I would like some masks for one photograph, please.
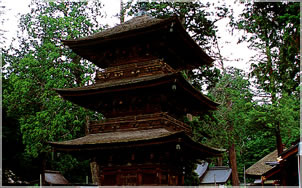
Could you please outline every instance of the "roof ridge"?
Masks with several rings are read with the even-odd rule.
[[[131,19],[123,23],[121,23],[101,31],[91,34],[91,35],[75,39],[67,40],[61,40],[64,42],[73,41],[77,41],[90,40],[102,37],[104,38],[108,36],[122,33],[133,30],[138,29],[145,27],[145,25],[150,26],[168,19],[170,18],[164,19],[155,18],[145,15],[141,15],[143,16],[138,16]]]

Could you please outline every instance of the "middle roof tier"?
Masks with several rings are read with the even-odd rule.
[[[185,114],[189,113],[193,115],[200,115],[209,110],[215,110],[218,104],[209,99],[196,89],[184,78],[180,72],[175,73],[163,73],[150,76],[112,80],[104,82],[99,82],[93,85],[83,87],[62,89],[55,89],[63,98],[88,109],[102,113],[107,118],[150,113],[166,112],[178,119],[182,119]]]

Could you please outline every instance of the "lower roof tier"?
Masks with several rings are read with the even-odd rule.
[[[188,113],[195,115],[199,115],[210,110],[215,110],[218,104],[212,101],[195,88],[187,81],[183,77],[180,73],[168,73],[136,78],[118,80],[114,80],[85,87],[64,89],[56,89],[57,92],[65,99],[84,107],[101,113],[107,118],[115,117],[150,113],[167,112],[176,118],[181,117]]]
[[[203,157],[208,157],[219,156],[226,150],[222,149],[213,148],[193,141],[190,137],[186,135],[184,131],[173,131],[163,128],[159,128],[157,129],[150,129],[131,131],[120,131],[104,133],[93,134],[89,134],[83,137],[72,140],[59,142],[50,142],[50,144],[56,151],[73,152],[100,151],[110,151],[128,148],[135,148],[153,146],[163,147],[167,144],[172,144],[177,145],[180,147],[175,149],[181,149],[186,151],[191,152]]]

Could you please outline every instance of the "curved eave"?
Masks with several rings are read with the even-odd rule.
[[[198,67],[204,65],[212,66],[214,60],[203,51],[200,47],[191,37],[186,31],[182,25],[177,17],[172,17],[167,19],[163,19],[162,21],[152,25],[146,27],[142,27],[137,29],[127,30],[127,31],[114,34],[102,37],[97,38],[93,38],[68,40],[62,40],[63,44],[68,46],[76,53],[84,58],[94,62],[90,55],[83,53],[88,48],[95,48],[95,46],[107,46],[114,43],[119,42],[125,39],[132,41],[136,41],[138,37],[150,38],[150,36],[154,34],[159,36],[165,33],[169,33],[172,25],[173,31],[168,36],[169,40],[167,45],[171,46],[172,48],[179,49],[176,51],[184,51],[180,48],[189,49],[186,53],[190,53],[190,57],[194,57],[194,63],[192,60],[189,65],[185,62],[182,66],[186,69],[193,69]],[[107,68],[100,65],[100,64],[97,65],[103,68]],[[187,59],[183,58],[184,62]],[[182,56],[182,54],[179,55]]]
[[[116,84],[109,85],[106,87],[98,87],[98,85],[93,86],[89,86],[78,88],[59,89],[55,89],[61,96],[67,100],[78,97],[78,100],[82,96],[86,96],[107,93],[120,92],[139,89],[159,86],[164,84],[175,83],[185,91],[190,96],[194,97],[200,104],[204,104],[211,110],[216,110],[219,104],[211,100],[207,97],[203,95],[200,91],[193,87],[188,81],[184,79],[181,73],[169,73],[171,74],[161,75],[156,77],[146,78],[147,79],[139,78],[143,80],[137,82],[133,81],[119,82]]]
[[[219,149],[207,146],[203,144],[198,143],[194,141],[187,135],[182,131],[174,132],[170,132],[166,130],[166,134],[161,135],[152,137],[146,137],[148,138],[141,137],[140,139],[128,140],[127,141],[121,140],[105,143],[80,143],[74,144],[73,141],[81,139],[85,140],[85,137],[89,138],[89,135],[83,137],[68,141],[58,142],[48,142],[56,151],[71,152],[83,152],[87,151],[108,150],[113,150],[125,148],[141,147],[154,146],[159,146],[163,144],[180,144],[181,146],[186,148],[186,151],[192,151],[196,155],[201,157],[208,156],[206,157],[220,156],[226,149]],[[128,132],[113,132],[109,134],[130,134],[137,131],[130,131]],[[93,136],[99,136],[101,140],[103,134],[107,134],[109,133],[99,133]],[[151,132],[158,131],[155,129],[151,129],[149,130],[138,130],[141,131],[147,131]]]
[[[134,37],[138,35],[146,35],[146,34],[161,30],[166,26],[172,22],[177,20],[177,18],[176,17],[172,17],[168,19],[164,19],[159,22],[145,27],[141,27],[134,29],[129,30],[122,32],[114,33],[110,35],[103,36],[97,37],[85,37],[77,39],[67,40],[62,40],[63,44],[64,44],[68,46],[72,49],[74,48],[91,46],[101,44],[112,41],[116,40],[120,40],[125,38]],[[117,26],[121,26],[124,24],[121,24]],[[102,30],[101,32],[98,33],[102,33]]]
[[[108,150],[124,148],[135,147],[149,146],[150,145],[167,143],[176,141],[181,132],[170,132],[165,129],[161,128],[159,129],[140,130],[134,131],[120,131],[114,132],[93,134],[87,135],[83,137],[72,140],[59,142],[50,142],[48,143],[58,151],[76,151],[99,150]],[[120,139],[112,140],[104,138],[109,135],[115,135],[113,136],[119,135]],[[93,139],[94,136],[98,139]]]
[[[186,140],[183,143],[185,146],[195,151],[202,153],[206,153],[210,156],[221,156],[226,150],[227,149],[223,149],[211,147],[200,143],[198,143],[194,141],[187,135],[185,135],[184,139]]]
[[[61,89],[57,88],[53,89],[58,92],[62,97],[71,96],[84,96],[98,94],[104,93],[119,92],[135,89],[146,88],[155,86],[163,84],[169,82],[171,77],[172,77],[176,74],[173,73],[168,73],[170,74],[163,74],[159,75],[142,77],[133,79],[125,79],[113,81],[108,81],[104,83],[87,86],[75,88],[67,88]]]
[[[177,19],[178,21],[174,23],[176,23],[175,27],[177,27],[176,31],[178,31],[179,38],[183,38],[184,42],[193,49],[195,53],[205,64],[209,66],[213,66],[214,59],[212,58],[201,49],[201,48],[195,41],[188,33],[181,23],[180,23],[179,19]],[[199,67],[195,67],[193,68],[197,68]]]
[[[207,97],[194,87],[182,76],[180,76],[179,79],[180,83],[184,89],[200,101],[207,104],[211,110],[216,110],[217,108],[220,104],[213,101]]]

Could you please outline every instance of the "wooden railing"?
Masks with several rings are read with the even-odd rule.
[[[191,135],[191,131],[192,131],[190,126],[176,119],[171,116],[166,112],[161,112],[163,113],[146,114],[142,115],[130,116],[114,118],[109,118],[105,120],[101,121],[96,121],[90,122],[89,127],[89,134],[95,134],[101,132],[124,131],[128,130],[143,129],[156,128],[165,127],[171,129],[180,131],[181,130],[185,131],[186,133]]]

